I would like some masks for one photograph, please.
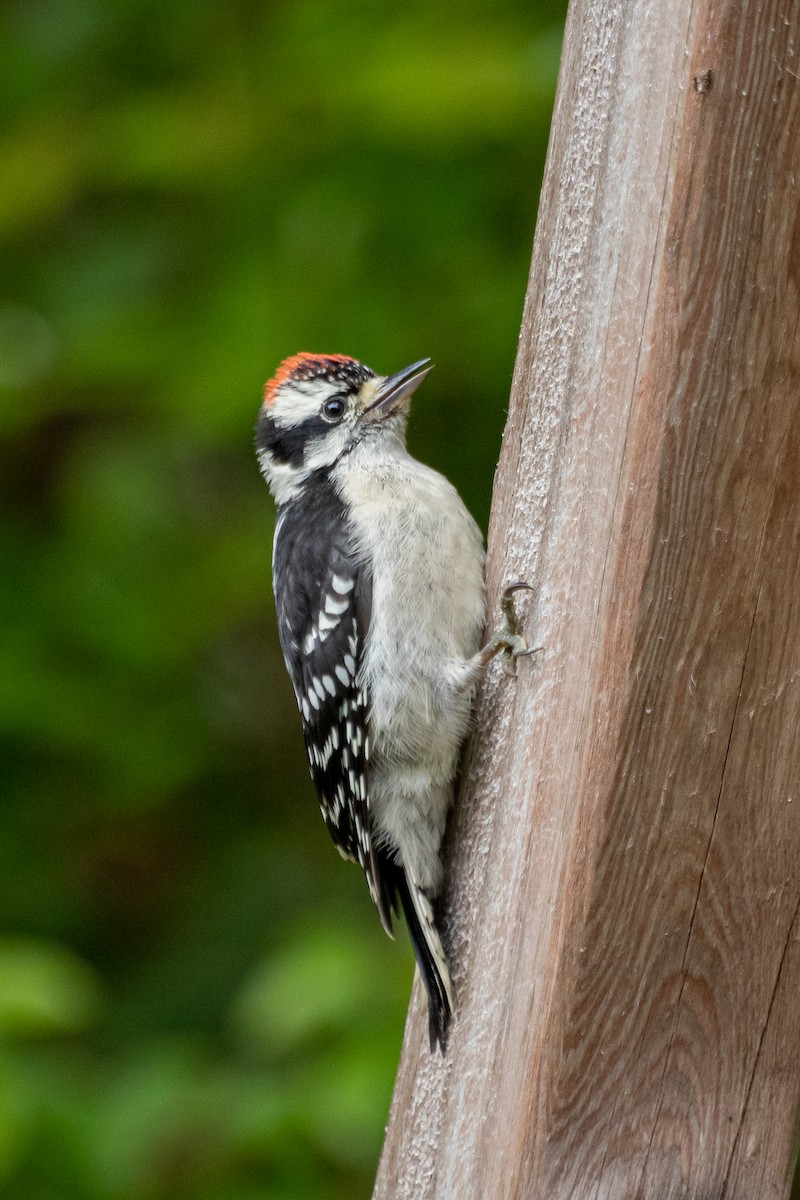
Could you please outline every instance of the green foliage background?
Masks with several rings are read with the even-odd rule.
[[[284,356],[302,349],[351,353],[386,373],[428,354],[438,367],[416,399],[411,449],[451,476],[485,525],[514,357],[560,47],[564,0],[470,2],[361,0],[14,0],[0,17],[0,382],[3,626],[0,635],[0,1195],[18,1200],[276,1200],[368,1196],[382,1138],[412,973],[411,953],[383,937],[358,871],[339,862],[323,828],[307,776],[296,710],[278,652],[269,582],[273,509],[252,457],[252,429],[263,383]]]

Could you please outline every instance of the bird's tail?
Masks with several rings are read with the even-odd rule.
[[[394,881],[403,910],[416,960],[428,997],[430,1047],[432,1051],[437,1043],[444,1052],[449,1024],[453,1009],[452,991],[447,960],[435,922],[432,904],[426,894],[401,867]]]

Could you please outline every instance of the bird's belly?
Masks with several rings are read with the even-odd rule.
[[[421,538],[392,564],[384,561],[374,573],[375,585],[372,617],[364,661],[364,676],[370,701],[371,760],[376,767],[384,764],[412,769],[422,763],[434,779],[444,782],[454,775],[459,748],[470,722],[471,694],[455,692],[450,683],[452,671],[478,650],[484,609],[482,557],[473,543],[464,546],[461,529],[449,530],[433,529],[436,552],[432,554],[429,540]]]
[[[393,687],[389,692],[378,686],[373,693],[374,698],[370,712],[370,763],[375,770],[386,768],[414,773],[423,772],[429,782],[447,783],[455,773],[460,746],[469,726],[471,698],[467,693],[443,711],[434,687],[417,684],[404,688]]]
[[[339,483],[351,514],[354,545],[369,565],[372,582],[371,613],[359,677],[368,694],[371,772],[385,766],[405,772],[428,771],[433,779],[448,783],[455,771],[459,747],[469,723],[471,696],[453,688],[453,678],[479,647],[484,618],[483,546],[480,531],[453,487],[442,476],[405,455],[375,466],[371,458],[350,458]]]

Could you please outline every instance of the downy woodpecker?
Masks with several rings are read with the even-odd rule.
[[[461,745],[468,728],[474,690],[492,656],[502,650],[510,674],[519,656],[529,653],[512,608],[514,585],[503,595],[506,626],[479,649],[484,620],[484,554],[481,533],[454,488],[442,475],[410,457],[404,435],[411,396],[431,369],[428,358],[386,378],[348,356],[302,354],[284,360],[266,387],[256,429],[257,459],[278,507],[273,556],[273,577],[280,641],[302,718],[310,768],[324,820],[341,855],[361,865],[385,931],[392,935],[392,911],[402,907],[429,1002],[430,1038],[443,1048],[453,1003],[447,962],[435,921],[433,903],[442,888],[443,870],[439,856]]]

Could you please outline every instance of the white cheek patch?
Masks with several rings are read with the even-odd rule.
[[[346,448],[350,439],[351,433],[350,424],[347,420],[338,426],[331,426],[330,431],[324,437],[315,439],[309,443],[304,456],[304,466],[306,470],[312,471],[331,466],[338,460]]]

